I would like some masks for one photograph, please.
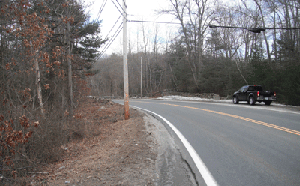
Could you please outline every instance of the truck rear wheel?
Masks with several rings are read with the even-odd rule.
[[[237,97],[235,97],[237,96],[233,97],[233,102],[234,104],[238,104],[239,101]]]
[[[250,97],[249,100],[250,105],[255,105],[255,101],[256,102],[254,98],[252,97]]]

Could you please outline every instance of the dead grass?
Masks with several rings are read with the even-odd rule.
[[[70,142],[60,147],[65,151],[65,154],[59,162],[43,167],[42,172],[48,172],[48,174],[35,174],[35,178],[31,182],[35,185],[63,185],[67,184],[74,185],[153,185],[155,178],[153,177],[155,168],[155,162],[157,155],[153,146],[153,142],[150,137],[151,135],[145,129],[143,115],[136,111],[131,109],[131,119],[124,121],[123,106],[110,102],[104,103],[100,101],[89,99],[84,102],[76,111],[76,126],[68,126],[70,130]]]

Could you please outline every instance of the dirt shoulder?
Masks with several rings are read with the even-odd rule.
[[[155,185],[156,179],[155,163],[157,156],[157,145],[151,132],[146,131],[143,118],[145,115],[135,110],[131,110],[131,119],[127,120],[123,120],[123,107],[117,104],[110,102],[105,103],[101,101],[93,100],[87,100],[77,112],[77,117],[85,123],[84,130],[89,131],[93,135],[82,139],[74,140],[66,145],[61,147],[65,149],[65,155],[59,163],[49,165],[40,173],[36,174],[32,177],[36,178],[30,183],[33,185]],[[76,135],[82,136],[81,133]]]
[[[151,116],[138,110],[130,109],[130,120],[124,120],[124,107],[113,102],[93,99],[87,99],[76,111],[75,115],[76,121],[72,125],[67,127],[72,131],[69,135],[71,142],[61,147],[65,150],[65,154],[62,158],[60,162],[48,165],[31,177],[31,185],[87,185],[91,186],[96,185],[198,185],[190,168],[182,157],[178,147],[175,142],[162,123]]]

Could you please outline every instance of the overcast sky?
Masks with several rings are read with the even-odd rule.
[[[120,8],[118,9],[115,7],[123,4],[123,0],[85,0],[86,3],[93,3],[93,5],[88,9],[92,15],[92,19],[96,19],[98,18],[103,21],[101,30],[103,39],[107,36],[110,38],[115,34],[119,26],[122,22],[123,18],[118,19],[121,14],[120,11],[124,11]],[[173,17],[166,15],[159,15],[154,11],[157,10],[168,9],[169,5],[168,0],[126,0],[128,17],[128,20],[142,20],[146,21],[167,22],[177,22]],[[146,27],[148,37],[154,37],[154,33],[157,28],[159,35],[159,41],[163,43],[166,39],[170,32],[177,32],[177,28],[174,31],[175,25],[167,24],[144,23],[145,29]],[[134,52],[140,47],[137,47],[139,42],[142,44],[142,23],[128,23],[128,37],[130,41],[130,46]],[[118,36],[110,47],[106,50],[106,54],[117,53],[122,53],[122,43],[123,31],[121,31]],[[99,16],[100,9],[105,4],[103,10]],[[115,27],[112,26],[118,21]],[[138,42],[137,41],[138,36],[140,41]]]

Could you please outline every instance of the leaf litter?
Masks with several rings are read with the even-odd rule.
[[[145,122],[143,119],[144,114],[132,109],[130,111],[130,120],[124,120],[124,108],[120,105],[106,100],[88,99],[78,107],[75,112],[75,120],[79,120],[82,126],[80,137],[71,135],[71,141],[62,147],[65,151],[65,154],[58,163],[47,165],[42,172],[48,172],[49,174],[35,176],[31,183],[33,185],[124,185],[155,185],[156,179],[155,163],[157,156],[157,145],[154,141],[150,133],[145,130]]]

